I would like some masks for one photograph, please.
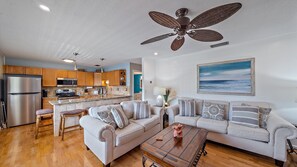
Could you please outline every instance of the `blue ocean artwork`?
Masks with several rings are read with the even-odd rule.
[[[231,93],[248,94],[253,92],[252,67],[252,63],[252,60],[242,61],[220,64],[216,64],[201,66],[197,67],[199,68],[199,92],[220,93]]]

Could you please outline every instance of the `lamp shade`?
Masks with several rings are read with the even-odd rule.
[[[153,91],[154,95],[166,95],[166,88],[156,87],[155,86]]]

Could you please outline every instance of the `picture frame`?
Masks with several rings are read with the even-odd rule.
[[[249,58],[247,59],[241,59],[226,61],[212,63],[200,64],[197,65],[197,94],[211,94],[232,95],[255,96],[255,58]]]

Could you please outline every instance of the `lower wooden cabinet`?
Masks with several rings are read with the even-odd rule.
[[[45,109],[53,109],[53,106],[48,102],[51,101],[56,101],[57,99],[57,97],[43,97],[43,101],[42,99],[43,103],[42,108]]]

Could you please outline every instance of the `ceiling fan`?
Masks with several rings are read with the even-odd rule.
[[[188,13],[188,9],[184,8],[178,9],[175,14],[178,18],[176,19],[166,14],[160,12],[154,11],[149,12],[149,15],[154,21],[163,26],[173,29],[174,32],[154,37],[143,42],[140,44],[142,45],[162,40],[172,36],[178,35],[174,40],[171,45],[171,49],[174,51],[178,50],[184,43],[185,39],[184,37],[187,33],[192,39],[199,41],[206,42],[220,41],[224,37],[220,33],[213,30],[205,29],[200,29],[211,26],[223,21],[228,18],[234,14],[242,7],[242,3],[231,3],[227,4],[213,8],[204,12],[196,17],[192,21],[186,16]]]

